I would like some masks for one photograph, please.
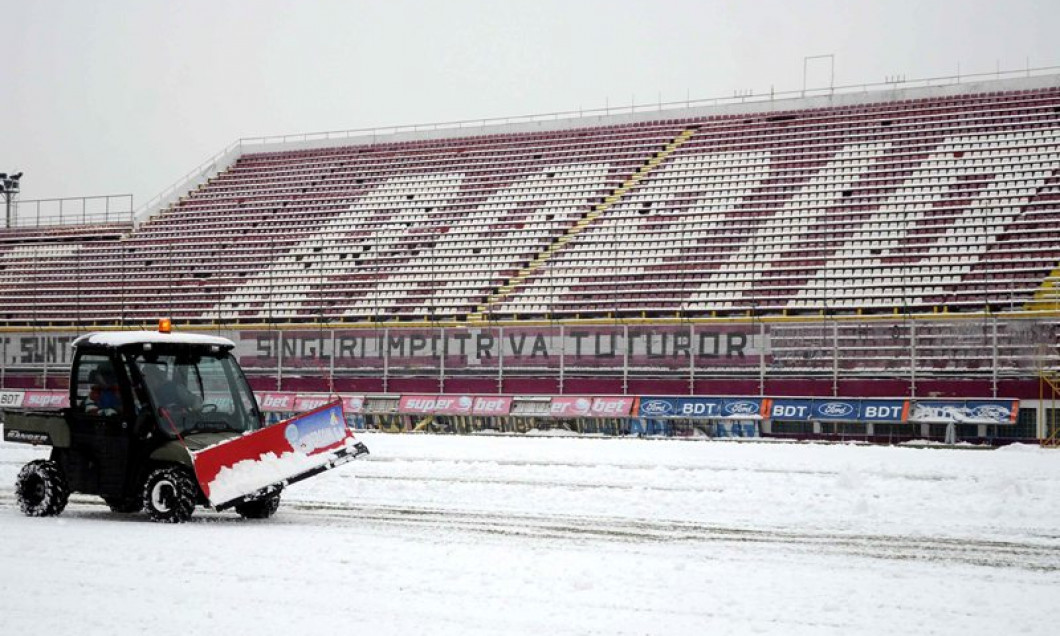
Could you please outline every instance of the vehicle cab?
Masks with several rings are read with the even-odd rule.
[[[138,439],[179,440],[191,450],[261,428],[263,421],[249,384],[231,353],[235,343],[225,338],[196,334],[139,331],[95,333],[75,339],[70,401],[74,424],[79,420],[89,428],[123,431]]]

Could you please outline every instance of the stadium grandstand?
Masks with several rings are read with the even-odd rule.
[[[72,215],[60,222],[21,203],[0,236],[1,384],[10,400],[61,400],[71,338],[88,330],[148,327],[164,315],[180,328],[216,331],[233,339],[265,411],[285,414],[338,392],[362,424],[390,429],[527,431],[554,427],[592,433],[829,437],[898,441],[955,435],[972,441],[1056,440],[1058,278],[1060,269],[1060,75],[1051,73],[728,100],[606,113],[245,141],[231,147],[141,210]]]

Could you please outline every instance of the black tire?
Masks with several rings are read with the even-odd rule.
[[[33,517],[42,517],[59,515],[65,508],[68,502],[70,491],[63,472],[55,462],[47,460],[36,460],[27,464],[20,470],[16,482],[16,496],[20,509],[25,515]]]
[[[126,514],[137,513],[143,511],[143,500],[139,497],[131,497],[127,498],[115,497],[104,497],[105,502],[112,512]]]
[[[272,516],[277,510],[280,504],[281,492],[276,492],[262,498],[246,502],[235,506],[236,512],[244,518],[249,519],[266,519]]]
[[[142,501],[143,506],[152,520],[165,523],[183,523],[190,519],[194,511],[198,495],[198,486],[186,468],[178,466],[165,466],[154,470],[149,473],[144,485]]]

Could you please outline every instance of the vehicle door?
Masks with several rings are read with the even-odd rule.
[[[71,402],[69,412],[72,445],[68,470],[72,488],[81,492],[112,496],[124,495],[130,451],[132,412],[130,406],[129,381],[117,357],[108,351],[79,351],[75,359],[71,377]]]

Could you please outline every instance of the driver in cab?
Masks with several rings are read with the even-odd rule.
[[[142,372],[147,385],[156,402],[156,406],[161,409],[174,410],[199,410],[202,406],[203,400],[197,395],[188,389],[185,384],[174,379],[167,379],[164,370],[155,364],[147,364],[142,367]]]
[[[113,368],[108,364],[102,364],[90,373],[90,390],[84,402],[84,409],[85,413],[107,417],[117,416],[122,407],[120,392]]]

